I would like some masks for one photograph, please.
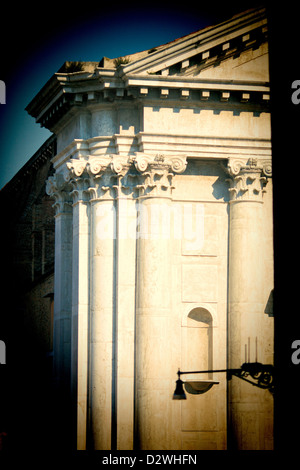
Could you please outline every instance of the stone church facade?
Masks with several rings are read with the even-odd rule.
[[[273,315],[270,307],[273,285],[273,246],[270,99],[266,11],[262,8],[247,11],[223,22],[158,47],[115,60],[103,58],[101,62],[66,63],[47,83],[27,107],[28,112],[57,136],[56,154],[52,159],[54,174],[47,179],[47,192],[55,202],[55,261],[54,284],[53,371],[56,388],[69,411],[59,416],[79,449],[199,450],[204,449],[271,449],[273,445],[273,398],[270,392],[222,372],[208,372],[188,376],[191,381],[216,383],[204,393],[187,393],[187,400],[172,400],[178,368],[187,371],[236,369],[246,362],[273,364]]]

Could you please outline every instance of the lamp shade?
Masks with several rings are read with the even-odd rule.
[[[183,381],[180,379],[179,378],[176,382],[176,388],[173,395],[173,399],[179,400],[183,400],[187,398],[186,397],[183,387]]]
[[[211,389],[214,384],[219,384],[219,382],[218,381],[210,380],[204,380],[200,381],[188,381],[184,382],[184,386],[186,391],[191,394],[202,394],[206,392]]]

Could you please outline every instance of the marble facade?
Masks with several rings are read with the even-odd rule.
[[[234,377],[227,382],[226,374],[216,373],[194,376],[195,380],[212,378],[219,383],[206,393],[199,395],[187,394],[187,401],[172,400],[177,370],[214,370],[240,367],[246,359],[273,364],[273,317],[266,308],[273,286],[271,131],[270,125],[267,23],[266,12],[262,7],[240,14],[218,25],[201,30],[162,46],[113,61],[105,58],[99,63],[84,62],[78,71],[68,72],[68,64],[53,76],[27,107],[28,112],[57,135],[57,154],[52,160],[56,174],[47,180],[47,191],[55,200],[54,373],[59,387],[71,396],[78,449],[131,449],[166,450],[225,449],[230,445],[240,449],[271,449],[273,436],[273,398],[269,392],[252,386]]]

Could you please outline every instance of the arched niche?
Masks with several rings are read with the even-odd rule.
[[[190,371],[205,370],[213,370],[213,318],[210,312],[206,308],[200,307],[195,307],[188,312],[186,320],[182,329],[182,370]],[[212,373],[208,373],[204,374],[190,375],[187,378],[196,380],[212,378]]]

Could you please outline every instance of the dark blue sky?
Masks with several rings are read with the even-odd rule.
[[[104,56],[115,58],[154,47],[173,40],[209,25],[217,23],[235,13],[251,7],[254,2],[233,2],[217,8],[206,6],[201,6],[201,2],[181,3],[179,7],[175,1],[173,5],[162,2],[158,5],[153,2],[149,7],[140,2],[136,4],[128,2],[126,6],[120,8],[117,3],[112,2],[112,6],[102,7],[100,3],[97,8],[88,3],[86,11],[81,11],[85,4],[76,4],[65,6],[53,7],[48,11],[44,4],[39,4],[39,10],[27,3],[19,8],[19,20],[11,34],[5,33],[6,29],[1,33],[2,48],[0,62],[0,79],[6,82],[6,105],[0,105],[0,188],[9,181],[51,134],[48,130],[41,128],[25,110],[26,106],[46,82],[61,66],[67,60],[98,61]]]

